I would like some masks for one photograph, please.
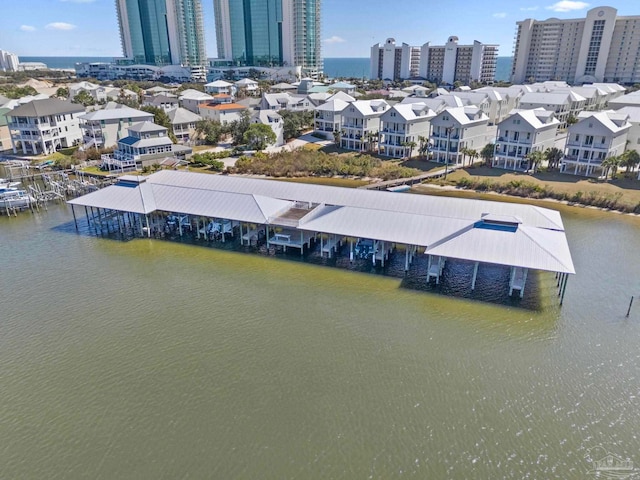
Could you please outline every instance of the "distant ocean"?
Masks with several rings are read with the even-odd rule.
[[[331,78],[345,77],[348,78],[369,78],[370,68],[370,58],[324,58],[324,71],[327,76]],[[76,63],[89,62],[111,62],[113,57],[26,57],[20,57],[20,62],[41,62],[46,64],[49,68],[56,69],[73,69]],[[512,57],[498,57],[496,69],[496,80],[509,81]]]
[[[358,78],[369,78],[370,70],[370,58],[324,58],[324,71],[327,76],[331,78],[343,77]],[[495,81],[508,81],[510,77],[510,73],[512,62],[512,57],[497,57]]]

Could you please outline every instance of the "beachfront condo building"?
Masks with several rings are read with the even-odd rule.
[[[552,18],[540,21],[532,19],[528,19],[518,22],[514,50],[514,58],[511,77],[512,83],[519,83],[550,80],[563,80],[571,84],[601,82],[613,82],[625,84],[632,84],[640,81],[640,16],[617,16],[617,9],[610,7],[597,7],[588,11],[585,18],[569,19]]]
[[[393,38],[387,39],[384,45],[376,44],[372,46],[370,55],[371,65],[370,78],[377,79],[395,81],[419,77],[432,82],[451,84],[458,82],[469,85],[472,81],[485,82],[492,82],[495,78],[495,73],[498,49],[498,45],[489,45],[476,41],[471,45],[458,45],[459,38],[451,35],[445,45],[441,46],[432,45],[428,42],[420,47],[403,44],[398,46]]]
[[[116,5],[123,52],[126,61],[136,64],[145,64],[158,66],[169,65],[179,65],[193,67],[204,67],[207,62],[205,46],[203,18],[201,0],[116,0]]]
[[[15,54],[4,50],[0,50],[0,71],[6,71],[13,72],[18,71],[19,65],[19,57]]]
[[[283,66],[300,66],[304,75],[316,78],[323,68],[321,53],[321,0],[214,0],[214,9],[218,58],[230,61],[232,65],[272,67]]]

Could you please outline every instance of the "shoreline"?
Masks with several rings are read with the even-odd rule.
[[[557,204],[565,206],[617,214],[627,216],[634,218],[640,218],[640,214],[631,212],[626,212],[619,210],[563,200],[556,199],[551,197],[545,197],[537,198],[522,196],[487,190],[483,191],[453,186],[447,186],[432,184],[420,184],[412,186],[411,191],[418,194],[431,194],[435,191],[445,194],[449,193],[452,196],[459,196],[455,194],[468,194],[481,196],[485,195],[498,197],[504,199],[520,200],[524,203],[528,201]],[[431,193],[427,191],[432,189]]]

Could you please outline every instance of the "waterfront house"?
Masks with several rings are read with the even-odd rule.
[[[515,170],[523,170],[529,167],[528,154],[534,151],[544,151],[548,148],[554,147],[559,122],[553,112],[539,108],[531,110],[515,110],[506,118],[498,124],[494,156],[492,163],[493,167]]]
[[[14,154],[19,153],[36,155],[41,154],[50,154],[61,148],[67,148],[82,143],[83,136],[79,117],[86,111],[82,105],[52,98],[35,100],[25,104],[18,106],[8,113],[9,119],[9,128],[11,132],[11,141]]]
[[[615,111],[618,113],[628,116],[628,120],[631,126],[628,131],[627,138],[627,142],[625,150],[633,149],[640,153],[640,106],[635,107],[627,106]]]
[[[631,93],[621,96],[612,99],[608,101],[608,106],[615,110],[625,107],[640,107],[640,89]]]
[[[413,103],[411,104],[396,104],[382,114],[380,118],[380,128],[378,148],[380,154],[394,158],[402,158],[420,154],[418,147],[422,139],[426,143],[430,135],[430,121],[437,115],[424,103]]]
[[[489,141],[488,118],[478,107],[472,106],[458,107],[448,108],[437,114],[431,121],[432,128],[431,139],[433,161],[454,165],[461,165],[464,159],[462,152],[463,148],[474,149],[479,152]]]
[[[83,148],[107,148],[115,146],[118,140],[128,135],[128,128],[134,124],[146,121],[152,121],[154,117],[153,114],[132,108],[124,105],[113,103],[109,103],[104,108],[80,115],[80,125],[83,131]]]
[[[391,107],[385,100],[360,100],[350,103],[342,112],[342,133],[340,142],[340,146],[345,149],[358,151],[373,150],[375,147],[376,138],[380,127],[380,116]]]
[[[625,151],[628,132],[631,126],[628,114],[612,111],[604,111],[602,112],[582,112],[578,117],[578,122],[569,127],[566,141],[565,154],[559,171],[570,174],[589,176],[601,176],[606,172],[601,163],[607,158],[620,155]]]
[[[335,99],[322,104],[315,108],[314,133],[322,136],[325,138],[332,140],[334,139],[334,132],[341,132],[342,126],[342,112],[348,107],[349,103],[339,99]]]
[[[194,136],[196,128],[198,122],[202,120],[202,117],[184,108],[176,108],[167,112],[171,126],[171,130],[179,143],[188,143]]]
[[[102,154],[102,168],[110,170],[139,170],[145,167],[150,167],[155,164],[161,164],[167,159],[183,159],[191,153],[191,149],[180,145],[174,145],[169,137],[167,128],[156,124],[150,121],[145,121],[128,127],[128,136],[119,140],[115,151],[111,154]]]

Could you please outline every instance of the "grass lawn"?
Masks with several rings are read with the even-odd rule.
[[[107,176],[117,172],[111,171],[113,172],[103,171],[98,168],[100,167],[92,166],[91,167],[87,167],[80,169],[80,171],[86,173],[94,175]]]
[[[271,180],[275,180],[298,183],[302,183],[319,185],[344,187],[351,188],[356,188],[370,183],[369,181],[351,178],[327,177],[315,177],[277,178],[267,178]]]
[[[635,175],[628,179],[623,178],[623,171],[618,173],[619,180],[605,181],[554,172],[539,172],[534,175],[516,172],[509,172],[504,170],[482,166],[469,169],[461,169],[449,174],[446,181],[440,179],[433,183],[445,185],[454,185],[460,180],[465,178],[474,182],[480,182],[485,181],[497,184],[507,184],[513,181],[521,181],[546,187],[557,193],[565,193],[572,196],[578,193],[598,195],[604,197],[608,196],[613,197],[619,196],[619,203],[631,206],[637,206],[640,202],[640,181],[635,180]]]
[[[210,150],[217,148],[217,146],[215,145],[195,145],[197,146],[193,146],[192,149],[194,153]]]

